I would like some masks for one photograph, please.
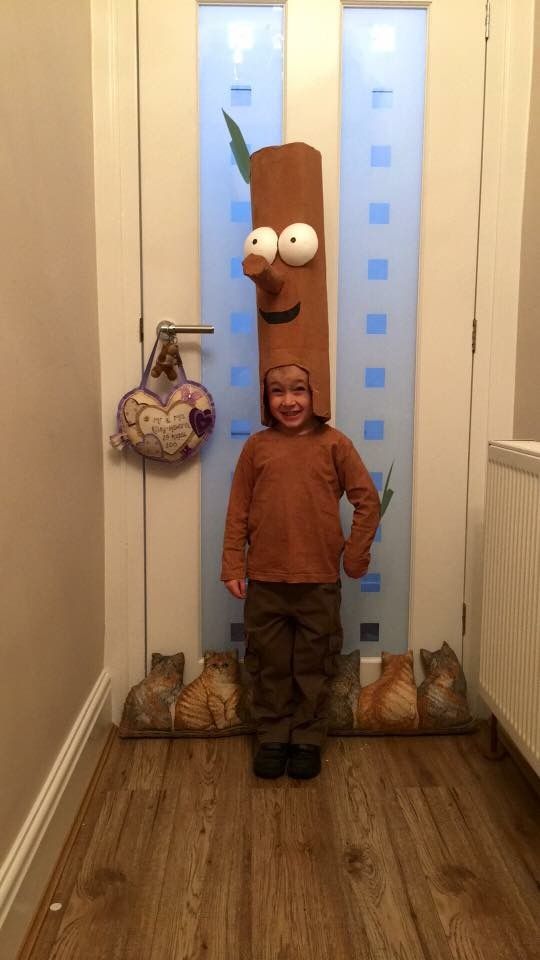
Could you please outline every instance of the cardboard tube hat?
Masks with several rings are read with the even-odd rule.
[[[233,120],[225,115],[232,139],[231,145],[242,175],[250,182],[253,229],[244,242],[243,272],[256,284],[259,351],[261,422],[268,426],[271,420],[264,403],[264,380],[268,371],[275,367],[294,364],[308,371],[315,415],[326,421],[331,417],[327,302],[321,154],[306,143],[292,143],[264,148],[249,156],[242,135]]]

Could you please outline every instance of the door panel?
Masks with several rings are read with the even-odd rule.
[[[252,152],[268,144],[282,142],[284,12],[282,7],[258,6],[231,7],[200,6],[198,32],[201,220],[200,245],[202,323],[215,325],[215,334],[203,342],[202,377],[220,399],[215,433],[201,461],[202,502],[201,507],[202,631],[203,647],[237,645],[243,650],[243,605],[227,593],[219,579],[224,521],[232,476],[240,450],[247,437],[260,428],[257,330],[252,283],[243,276],[241,264],[244,239],[251,229],[250,189],[238,170],[229,146],[229,136],[222,112],[222,108],[237,121]]]
[[[416,651],[423,646],[433,650],[445,640],[460,654],[465,547],[467,484],[472,366],[472,323],[474,318],[484,92],[485,36],[485,5],[483,0],[455,0],[449,3],[433,3],[429,9],[425,136],[424,147],[415,399],[410,637]]]
[[[149,352],[155,340],[157,321],[168,318],[183,323],[200,324],[198,233],[199,228],[198,175],[197,66],[196,62],[197,4],[166,0],[158,4],[145,0],[139,3],[139,63],[142,281],[145,353]],[[195,673],[200,641],[200,465],[196,458],[179,467],[149,462],[145,465],[146,610],[147,662],[152,651],[166,653],[185,650],[189,668]],[[200,380],[200,339],[194,335],[181,341],[182,353],[187,377]]]
[[[343,579],[343,625],[349,648],[360,646],[363,656],[376,656],[379,651],[402,652],[407,648],[409,614],[415,363],[421,185],[423,141],[427,10],[356,8],[343,11],[342,65],[340,266],[336,421],[361,451],[381,497],[386,487],[394,492],[373,543],[370,571],[360,582]],[[353,508],[344,502],[342,512],[345,529],[350,528]]]
[[[214,395],[218,417],[216,433],[200,460],[172,470],[156,464],[146,466],[146,505],[148,652],[185,650],[188,679],[197,673],[201,646],[200,602],[203,579],[215,582],[204,603],[211,612],[203,645],[221,647],[231,643],[231,622],[242,620],[216,582],[227,478],[219,481],[219,504],[211,494],[217,478],[209,471],[202,517],[200,499],[201,473],[231,445],[230,420],[254,420],[252,391],[254,354],[243,360],[221,352],[220,338],[232,340],[232,313],[240,330],[247,321],[242,296],[229,302],[230,275],[224,279],[222,310],[218,294],[204,291],[210,274],[218,275],[219,250],[205,254],[210,212],[199,189],[199,160],[204,177],[206,122],[202,87],[197,109],[198,8],[196,3],[140,0],[141,198],[145,350],[150,350],[158,320],[201,323],[200,290],[205,321],[221,331],[201,345],[207,359],[203,382]],[[471,359],[470,338],[473,313],[482,115],[484,48],[484,0],[435,0],[424,7],[428,24],[415,379],[409,383],[416,402],[408,415],[414,423],[409,645],[435,647],[445,639],[460,652]],[[310,141],[323,154],[331,368],[335,372],[337,339],[347,334],[338,321],[338,255],[340,128],[341,5],[335,0],[287,0],[285,33],[284,140]],[[215,122],[222,127],[225,186],[234,188],[215,220],[216,233],[224,237],[221,267],[242,254],[243,230],[249,233],[249,223],[231,220],[232,203],[244,204],[248,196],[236,194],[225,126],[220,115]],[[393,368],[391,355],[376,363],[351,342],[351,351],[358,349],[356,381],[339,386],[357,407],[360,430],[367,398],[364,368]],[[383,525],[383,541],[374,545],[373,562],[389,584],[396,557]],[[201,346],[187,336],[180,341],[187,375],[199,380]],[[371,472],[384,472],[390,464],[361,438],[356,442]],[[391,537],[391,512],[401,496],[410,500],[410,479],[398,486],[387,518]],[[389,635],[383,637],[386,649],[403,649],[408,638]],[[257,122],[252,136],[247,113],[243,132],[248,143],[257,147]],[[353,622],[346,637],[349,647],[358,645],[359,624]],[[246,417],[233,414],[242,390],[246,390]],[[383,307],[371,310],[361,294],[357,313],[384,313]],[[379,259],[366,248],[356,266],[360,272],[368,259]],[[359,620],[373,619],[369,606],[359,607]],[[370,642],[362,650],[376,656],[381,644]],[[242,105],[238,101],[229,108],[239,122]],[[340,420],[341,399],[335,426],[350,431]],[[237,205],[235,215],[245,217],[247,208]],[[250,83],[241,75],[237,93]],[[204,125],[199,156],[199,118]],[[387,203],[383,195],[371,198],[375,204]],[[355,241],[341,235],[342,248]],[[199,250],[199,195],[202,236]],[[350,342],[344,339],[339,348],[347,352]],[[200,558],[207,552],[201,577]],[[369,247],[369,230],[361,235]]]

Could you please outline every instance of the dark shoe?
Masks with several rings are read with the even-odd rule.
[[[286,769],[289,751],[289,743],[269,742],[260,745],[253,762],[253,771],[257,777],[271,779],[278,778],[284,774]]]
[[[321,755],[320,746],[309,744],[291,744],[289,748],[289,760],[287,769],[288,776],[296,779],[310,779],[319,775],[321,768]]]

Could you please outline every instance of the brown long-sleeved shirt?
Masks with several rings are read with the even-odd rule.
[[[369,565],[370,547],[378,526],[380,511],[379,498],[371,478],[351,441],[339,431],[325,424],[304,435],[287,435],[272,427],[250,437],[240,455],[233,480],[226,520],[221,579],[226,580],[249,578],[269,582],[335,582],[339,577],[342,552],[345,572],[354,579],[363,576]],[[351,534],[346,541],[342,531],[339,514],[339,502],[344,491],[354,508]]]

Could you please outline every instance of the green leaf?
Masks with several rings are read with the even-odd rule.
[[[394,491],[390,489],[384,491],[381,503],[380,518],[382,518],[387,509],[394,494]]]
[[[394,494],[394,492],[389,486],[390,479],[392,471],[394,465],[394,461],[393,461],[390,468],[385,484],[381,501],[381,513],[380,511],[381,520],[389,505]]]
[[[231,137],[230,146],[236,161],[239,171],[246,183],[250,183],[250,157],[248,149],[240,129],[234,120],[222,109],[223,114]]]

